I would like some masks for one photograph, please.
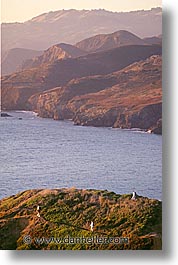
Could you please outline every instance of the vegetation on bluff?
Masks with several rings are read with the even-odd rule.
[[[0,249],[31,249],[80,250],[98,250],[147,249],[161,249],[161,242],[162,204],[160,201],[139,196],[135,200],[131,200],[132,195],[119,195],[112,192],[96,190],[80,190],[73,188],[69,189],[41,190],[31,190],[23,192],[0,201]],[[56,239],[77,238],[123,238],[128,239],[128,242],[123,243],[109,242],[105,243],[91,242],[86,244],[86,242],[76,242],[69,245],[69,241],[61,242],[56,241]],[[93,232],[91,231],[90,226],[91,221],[95,222]],[[40,207],[40,217],[39,218],[37,208],[38,204]]]

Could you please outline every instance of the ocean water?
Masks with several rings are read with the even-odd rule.
[[[119,194],[130,193],[134,190],[140,195],[161,200],[162,188],[162,136],[135,131],[109,128],[102,128],[75,126],[69,121],[55,121],[51,119],[45,119],[37,117],[34,113],[17,111],[8,113],[14,117],[4,118],[0,117],[0,198],[12,195],[24,190],[38,188],[51,188],[72,187],[88,189],[100,189],[113,191]]]

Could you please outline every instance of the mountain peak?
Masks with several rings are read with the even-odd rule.
[[[37,67],[42,64],[49,63],[47,64],[52,63],[57,60],[61,60],[69,58],[74,58],[82,56],[86,54],[86,52],[72,45],[63,43],[58,43],[60,44],[56,44],[46,50],[45,50],[43,54],[34,58],[30,60],[27,60],[23,65],[23,69]]]
[[[76,46],[77,47],[88,52],[94,52],[103,51],[114,48],[129,45],[145,45],[146,43],[141,39],[137,36],[130,32],[125,30],[120,30],[110,34],[99,34],[93,37],[91,37],[82,41],[77,43]]]

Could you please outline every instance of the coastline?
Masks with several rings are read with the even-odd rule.
[[[162,137],[162,133],[156,133],[151,130],[149,130],[138,128],[121,128],[109,126],[99,126],[89,125],[89,126],[85,124],[75,124],[75,123],[72,118],[66,119],[61,119],[63,120],[40,116],[38,112],[31,110],[4,110],[3,113],[7,113],[7,115],[10,115],[5,117],[9,117],[13,118],[13,115],[11,115],[13,112],[18,113],[32,113],[34,116],[39,117],[44,119],[48,119],[56,121],[66,121],[70,122],[75,126],[95,127],[98,128],[108,128],[116,130],[130,131],[140,133],[146,133],[150,134],[161,135]]]

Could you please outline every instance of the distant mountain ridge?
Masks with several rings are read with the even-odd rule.
[[[83,50],[90,52],[96,52],[103,51],[114,48],[123,46],[132,45],[145,45],[149,44],[147,43],[143,40],[134,34],[125,30],[119,30],[119,31],[109,34],[100,34],[89,38],[84,40],[77,43],[76,46],[77,47]]]
[[[94,36],[88,39],[85,39],[75,45],[72,45],[63,43],[54,45],[45,51],[42,55],[26,61],[22,66],[22,69],[27,69],[35,67],[39,67],[41,64],[48,63],[52,63],[58,60],[70,58],[75,58],[95,52],[95,53],[105,51],[124,46],[135,45],[145,45],[156,44],[161,44],[161,37],[155,37],[143,39],[140,38],[134,34],[124,30],[122,30],[109,34],[103,34]],[[145,40],[148,39],[148,44]]]
[[[162,35],[158,35],[160,36],[147,37],[142,40],[149,44],[162,44]]]
[[[39,16],[23,23],[2,23],[2,52],[15,48],[23,48],[37,50],[45,50],[56,43],[65,43],[74,44],[86,38],[99,34],[108,33],[120,30],[127,30],[137,35],[142,38],[149,36],[156,36],[162,33],[162,8],[153,8],[150,10],[143,10],[128,12],[113,12],[105,10],[61,10],[39,15]]]
[[[22,70],[22,66],[25,61],[34,57],[39,56],[43,53],[43,51],[39,51],[27,49],[19,48],[16,48],[12,49],[3,54],[2,55],[1,67],[2,71],[2,75],[10,74],[13,72],[19,71]]]
[[[48,63],[46,64],[52,63],[58,60],[63,60],[69,58],[75,58],[89,54],[89,53],[106,51],[115,48],[131,45],[150,45],[154,44],[161,45],[162,41],[162,36],[149,37],[142,39],[130,32],[124,30],[120,30],[113,33],[107,34],[103,34],[92,36],[91,38],[85,39],[74,45],[64,43],[56,44],[44,51],[36,51],[25,49],[19,48],[15,48],[10,50],[2,55],[2,75],[10,74],[14,72],[35,67],[38,67],[42,64]]]
[[[95,75],[108,74],[120,70],[128,65],[137,61],[146,59],[152,55],[160,55],[162,52],[161,46],[155,45],[131,45],[117,48],[102,52],[95,53],[83,56],[76,58],[68,58],[65,60],[58,60],[52,63],[46,64],[42,64],[36,68],[32,68],[6,76],[2,77],[2,87],[1,91],[2,99],[2,109],[23,109],[21,110],[28,109],[28,100],[33,94],[47,90],[53,88],[60,86],[63,86],[72,79],[77,78]]]

